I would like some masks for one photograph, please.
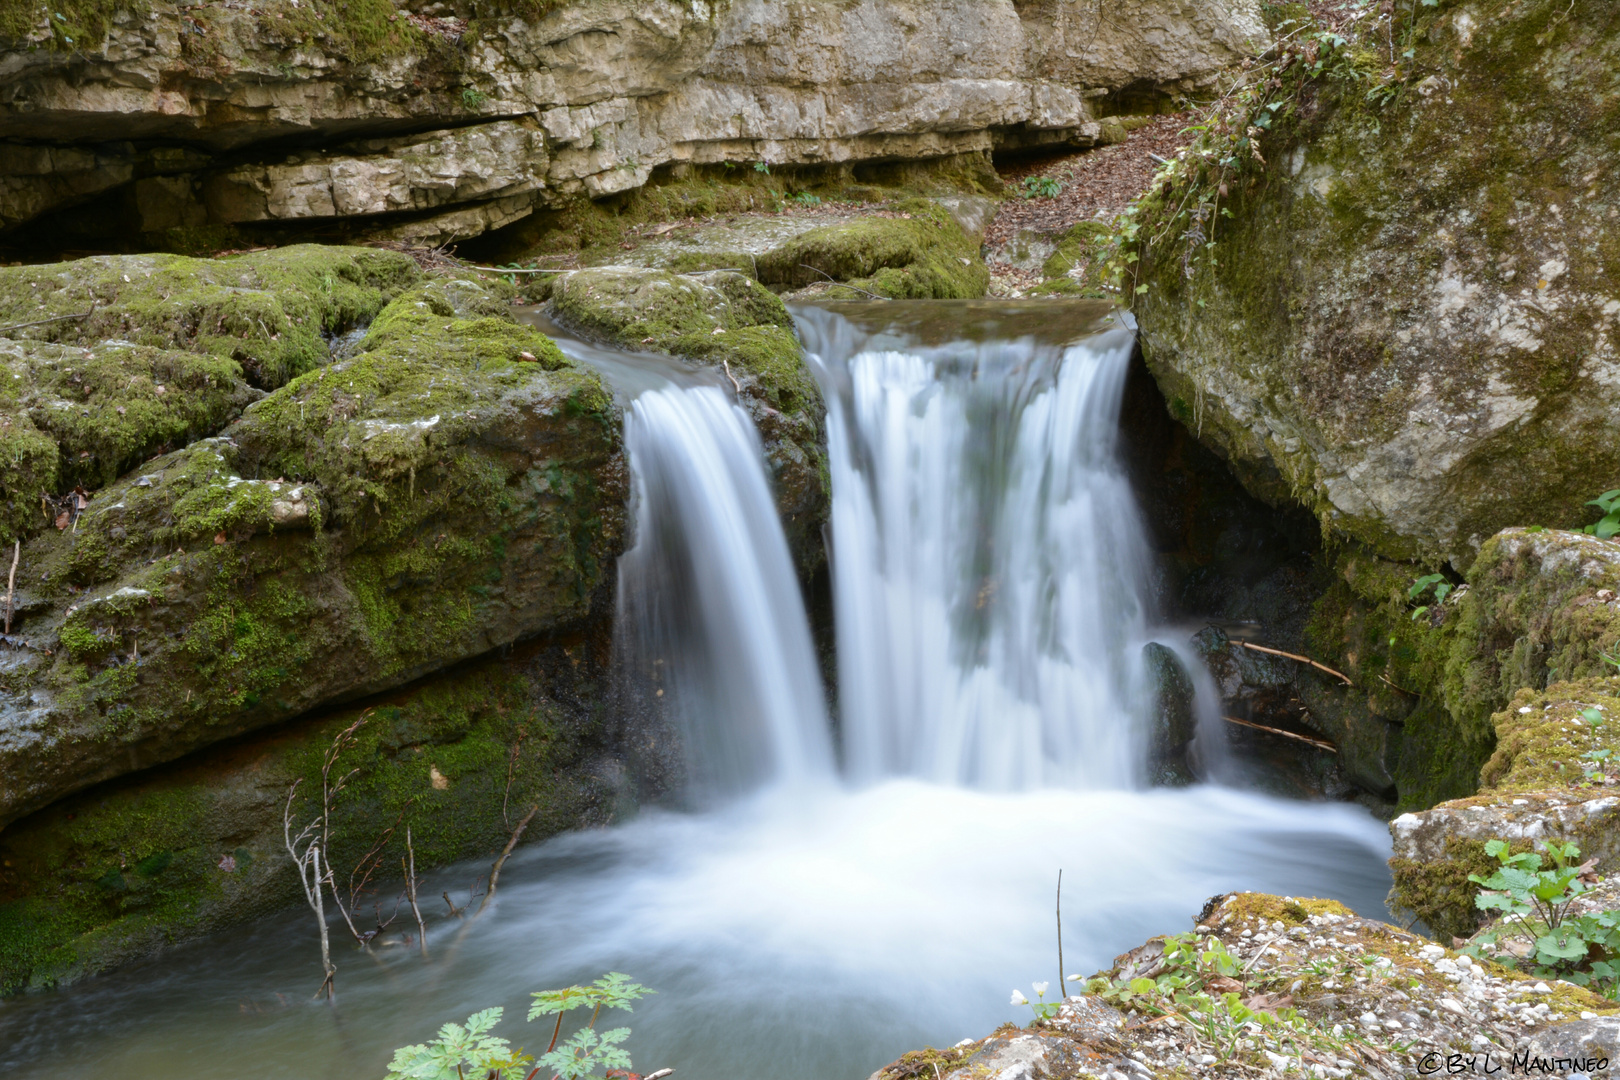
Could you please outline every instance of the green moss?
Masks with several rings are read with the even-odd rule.
[[[154,460],[97,495],[72,529],[48,531],[29,543],[24,559],[37,601],[19,629],[37,644],[26,663],[0,676],[3,695],[48,694],[59,739],[47,747],[23,746],[7,764],[36,779],[8,796],[17,801],[73,790],[85,774],[116,775],[126,758],[112,749],[127,742],[168,757],[297,713],[333,696],[394,685],[499,643],[585,615],[618,549],[623,502],[618,413],[597,375],[574,368],[548,338],[511,320],[500,295],[473,282],[439,281],[408,290],[379,315],[357,354],[299,377],[250,407],[228,433]]]
[[[0,268],[0,321],[9,324],[91,312],[30,329],[31,338],[94,348],[109,339],[156,348],[202,353],[238,363],[252,384],[271,389],[328,361],[326,338],[370,321],[394,295],[421,277],[415,262],[401,253],[383,250],[300,245],[211,261],[164,255],[102,256],[70,263]]]
[[[983,297],[990,278],[975,246],[945,209],[927,200],[912,199],[894,204],[891,212],[818,228],[804,233],[757,259],[758,279],[769,284],[801,287],[832,278],[863,290],[898,299],[962,299]]]
[[[1620,772],[1620,761],[1600,766],[1585,755],[1595,752],[1620,752],[1620,677],[1610,676],[1556,683],[1542,691],[1522,689],[1509,701],[1508,707],[1492,716],[1497,748],[1479,775],[1483,787],[1497,793],[1593,789],[1589,774],[1599,777],[1598,790],[1603,788],[1601,776]],[[1595,727],[1584,714],[1595,709],[1601,714],[1601,722]]]
[[[1478,888],[1468,880],[1471,873],[1486,877],[1498,866],[1498,861],[1485,853],[1485,841],[1448,836],[1445,841],[1445,853],[1442,859],[1426,862],[1397,857],[1389,860],[1394,882],[1391,894],[1392,902],[1412,912],[1444,940],[1470,937],[1479,929],[1481,915],[1473,902]],[[1515,852],[1530,850],[1530,841],[1513,841],[1510,849]]]
[[[1058,245],[1044,263],[1041,270],[1043,280],[1031,295],[1055,295],[1106,298],[1111,295],[1106,288],[1105,261],[1116,238],[1111,226],[1102,222],[1090,221],[1077,224],[1060,238]]]
[[[363,714],[350,708],[60,803],[0,833],[0,993],[48,985],[155,951],[168,943],[250,919],[298,900],[296,879],[282,845],[281,812],[290,785],[300,784],[293,809],[300,822],[315,815],[319,800],[322,759],[333,738]],[[533,803],[542,809],[525,836],[531,841],[600,817],[602,792],[577,770],[599,727],[594,710],[564,714],[546,692],[592,693],[561,656],[551,668],[484,662],[427,683],[363,713],[366,719],[338,760],[338,768],[353,774],[335,805],[330,855],[347,898],[347,872],[391,829],[373,884],[397,882],[405,828],[410,828],[419,873],[471,855],[491,857],[502,847],[512,822]]]
[[[13,0],[0,6],[0,40],[46,44],[50,48],[70,52],[87,51],[99,45],[111,27],[115,15],[124,11],[136,18],[144,18],[151,9],[147,0],[74,0],[42,2],[35,0]]]

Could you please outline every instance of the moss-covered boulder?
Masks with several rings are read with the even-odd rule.
[[[1440,932],[1466,938],[1480,926],[1483,916],[1473,905],[1477,888],[1468,881],[1469,874],[1486,875],[1496,863],[1483,849],[1488,840],[1501,839],[1523,850],[1545,839],[1576,841],[1584,859],[1594,859],[1601,874],[1620,870],[1620,800],[1614,796],[1620,776],[1620,677],[1608,676],[1561,681],[1543,690],[1522,689],[1492,719],[1497,749],[1480,773],[1481,787],[1477,795],[1404,815],[1392,822],[1394,890],[1391,898]]]
[[[617,800],[616,767],[604,753],[601,676],[610,652],[604,622],[595,632],[549,635],[502,658],[476,661],[367,705],[307,719],[70,797],[13,825],[0,835],[0,994],[55,984],[302,901],[293,864],[285,851],[282,820],[291,784],[300,782],[293,808],[299,828],[314,816],[320,803],[322,761],[338,734],[365,717],[335,761],[337,770],[352,776],[335,801],[329,855],[347,903],[351,868],[372,869],[357,905],[362,930],[374,927],[373,902],[387,918],[399,885],[408,829],[419,874],[461,858],[494,856],[532,804],[541,808],[523,835],[527,841],[610,818]],[[443,904],[423,896],[424,914],[435,924],[445,916]],[[309,934],[312,979],[319,970],[313,925]],[[391,928],[417,930],[407,909]]]
[[[1464,569],[1485,540],[1508,525],[1579,523],[1584,502],[1620,478],[1620,204],[1613,176],[1620,117],[1613,106],[1620,34],[1609,0],[1529,0],[1504,8],[1471,0],[1444,0],[1396,12],[1392,24],[1369,18],[1318,36],[1308,27],[1278,51],[1274,73],[1162,176],[1140,211],[1141,262],[1135,307],[1147,360],[1176,415],[1227,458],[1252,490],[1274,501],[1300,500],[1333,532],[1357,539],[1388,558],[1443,557]]]
[[[197,259],[171,255],[104,256],[57,264],[0,267],[0,334],[92,348],[109,341],[200,353],[236,361],[252,385],[271,390],[327,361],[329,338],[370,322],[390,299],[422,277],[411,257],[389,250],[301,245],[218,259]]]
[[[55,523],[59,513],[42,498],[78,487],[96,490],[147,457],[166,452],[219,430],[261,394],[245,384],[239,364],[229,358],[113,342],[86,347],[0,339],[0,541],[5,544]]]
[[[606,580],[620,544],[625,482],[618,413],[595,373],[574,369],[547,337],[517,324],[474,281],[416,286],[383,309],[353,357],[306,373],[256,403],[223,433],[152,461],[96,494],[67,528],[50,529],[25,545],[20,565],[14,645],[0,660],[0,825],[95,782],[141,769],[330,701],[386,689],[497,646],[578,619]]]
[[[605,267],[560,275],[551,291],[551,310],[559,320],[592,336],[632,350],[662,352],[718,367],[758,428],[773,476],[777,504],[796,562],[803,573],[813,570],[823,557],[820,529],[828,514],[830,494],[825,445],[825,406],[815,380],[806,367],[786,309],[780,299],[747,275],[723,271],[685,275],[639,268]]]
[[[977,245],[947,209],[928,199],[903,200],[849,222],[824,226],[802,233],[756,258],[757,277],[766,284],[799,288],[833,280],[879,296],[901,299],[966,299],[983,297],[990,281]],[[837,288],[841,298],[860,298]]]

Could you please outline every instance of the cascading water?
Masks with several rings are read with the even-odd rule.
[[[1145,641],[1143,539],[1133,498],[1114,454],[1116,419],[1132,338],[1124,329],[1069,347],[1039,346],[1030,341],[951,345],[933,350],[841,350],[836,314],[812,311],[801,316],[801,332],[829,392],[829,446],[835,496],[832,533],[843,728],[849,774],[863,780],[898,774],[999,789],[1130,786],[1142,773],[1140,645]]]
[[[713,386],[669,387],[642,392],[626,413],[626,444],[633,480],[634,546],[620,560],[616,644],[627,694],[640,699],[637,711],[671,718],[681,736],[691,791],[699,797],[734,795],[768,783],[826,779],[832,770],[827,720],[807,622],[789,554],[761,462],[761,446],[745,413]]]
[[[638,1069],[675,1066],[684,1080],[857,1080],[904,1050],[981,1035],[1015,1014],[1007,990],[1053,973],[1052,887],[1059,866],[1086,871],[1083,886],[1065,890],[1064,941],[1069,970],[1087,974],[1148,935],[1180,928],[1210,894],[1235,888],[1335,896],[1373,914],[1388,884],[1384,829],[1355,807],[1287,802],[1210,785],[1177,790],[1140,788],[1140,645],[1152,635],[1133,508],[1110,449],[1125,337],[1047,348],[1003,332],[1000,343],[921,346],[903,334],[870,335],[845,319],[810,313],[803,328],[830,387],[834,497],[832,544],[841,664],[840,719],[852,785],[801,783],[830,773],[827,725],[802,605],[771,506],[757,439],[721,387],[626,354],[564,343],[636,396],[626,434],[635,476],[635,545],[621,564],[620,645],[625,664],[682,731],[697,787],[715,796],[699,814],[648,810],[623,826],[555,838],[512,855],[493,909],[470,927],[445,918],[430,925],[431,964],[404,947],[341,955],[337,1006],[309,1003],[317,968],[306,912],[292,912],[61,992],[0,1002],[0,1070],[9,1075],[227,1078],[380,1076],[392,1050],[491,1004],[508,1009],[499,1033],[533,1048],[546,1034],[520,1022],[528,992],[622,970],[659,991],[629,1018]],[[486,864],[450,868],[422,885],[425,895],[464,887]],[[922,305],[927,312],[985,325],[969,306]],[[882,307],[884,321],[913,309],[898,303]]]

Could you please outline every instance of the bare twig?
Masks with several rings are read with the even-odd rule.
[[[284,810],[284,839],[287,850],[298,868],[306,900],[317,918],[319,930],[324,979],[315,996],[319,996],[324,992],[331,999],[334,992],[335,968],[331,961],[329,937],[322,894],[322,876],[320,870],[320,839],[309,836],[316,827],[317,822],[311,822],[295,838],[291,832],[292,806],[301,778],[290,786]]]
[[[833,286],[842,287],[858,292],[877,300],[885,300],[892,299],[838,281],[829,274],[811,265],[802,263],[798,265],[819,274],[820,274],[830,282]]]
[[[1056,895],[1056,912],[1057,946],[1060,975],[1058,983],[1058,1000],[1063,1003],[1067,998],[1062,947],[1061,926],[1061,891],[1062,869],[1060,868],[1058,872]]]
[[[1300,741],[1330,752],[1337,753],[1337,747],[1330,742],[1263,725],[1250,721],[1228,716],[1222,716],[1223,721],[1251,728],[1271,734]]]
[[[16,573],[20,557],[20,540],[14,542],[14,554],[9,573],[4,612],[4,633],[9,635],[11,631],[11,622],[13,614],[14,589]]]
[[[1381,672],[1379,675],[1380,680],[1399,692],[1414,697],[1419,697],[1422,695],[1406,689],[1396,684]]]
[[[446,890],[442,895],[449,909],[449,917],[459,917],[464,913],[465,907],[458,908],[450,898]]]
[[[414,861],[414,850],[410,827],[407,826],[407,841],[408,861],[406,865],[406,890],[411,909],[419,928],[420,947],[423,958],[427,958],[426,934],[424,921],[417,902],[417,882]]]
[[[740,395],[740,385],[737,380],[732,374],[729,368],[729,364],[727,358],[722,358],[722,363],[725,374],[732,384],[736,393]]]
[[[477,914],[481,914],[495,893],[500,872],[504,864],[528,825],[539,809],[539,804],[535,803],[517,825],[502,852],[493,865],[488,887],[479,906]]]
[[[93,308],[82,313],[66,315],[23,323],[0,327],[0,334],[22,329],[63,321],[85,318],[92,314],[95,309]]]
[[[513,744],[508,764],[508,772],[505,789],[503,793],[503,821],[510,827],[511,823],[508,815],[508,803],[510,791],[515,772],[515,766],[518,759],[522,741],[526,733],[524,727],[519,727],[516,739]]]
[[[1338,671],[1305,656],[1255,644],[1245,641],[1234,639],[1234,643],[1253,651],[1283,657],[1303,663],[1340,679],[1347,685],[1354,685],[1349,677]]]

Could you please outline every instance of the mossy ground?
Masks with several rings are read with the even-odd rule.
[[[832,279],[873,294],[898,299],[970,299],[984,296],[990,278],[975,246],[945,209],[928,200],[914,199],[894,202],[883,216],[872,216],[803,233],[756,259],[758,279],[768,284],[800,288]]]
[[[392,829],[357,921],[370,919],[369,905],[397,888],[408,826],[420,874],[460,858],[493,856],[530,804],[542,809],[525,834],[527,841],[603,819],[612,811],[613,793],[580,769],[603,733],[595,671],[606,654],[602,642],[575,635],[536,643],[503,660],[483,660],[369,706],[338,711],[60,802],[0,833],[0,994],[52,984],[155,951],[167,944],[259,916],[300,900],[294,868],[283,846],[282,813],[290,785],[300,783],[294,809],[300,827],[316,813],[320,799],[322,758],[336,735],[364,714],[368,718],[336,763],[340,774],[357,770],[335,803],[330,857],[346,897],[349,871]]]

